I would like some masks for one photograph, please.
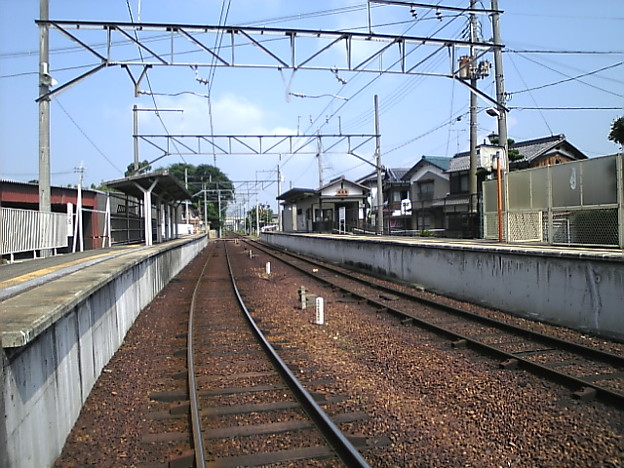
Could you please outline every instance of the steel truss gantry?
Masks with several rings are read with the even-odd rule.
[[[177,135],[163,134],[156,135],[135,135],[138,139],[146,142],[157,149],[163,152],[163,157],[173,154],[180,155],[203,155],[207,154],[222,155],[257,155],[280,154],[318,154],[320,144],[324,154],[353,154],[369,142],[373,141],[380,135],[372,134],[334,134],[284,135],[195,135],[181,134]],[[171,149],[172,144],[175,149]]]
[[[459,78],[457,49],[477,50],[479,57],[504,46],[486,41],[474,42],[444,38],[381,34],[370,32],[361,32],[207,25],[51,20],[37,20],[40,27],[57,31],[98,59],[99,63],[89,70],[39,96],[38,101],[44,100],[107,67],[121,66],[127,70],[135,86],[135,93],[139,92],[139,86],[148,69],[161,66],[214,67],[237,67],[286,70],[325,70],[336,74],[340,72],[366,72],[434,76],[456,79],[490,103],[496,104],[496,100]],[[449,72],[426,71],[424,67],[433,57],[448,49],[449,61]],[[128,58],[129,53],[137,54],[138,48],[140,57]],[[218,48],[207,44],[221,44]],[[341,55],[342,63],[335,62]]]

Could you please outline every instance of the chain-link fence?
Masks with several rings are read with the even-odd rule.
[[[514,172],[507,174],[506,184],[502,184],[502,214],[504,239],[509,242],[545,242],[555,245],[583,245],[624,247],[624,195],[622,154]],[[498,239],[498,191],[496,179],[484,182],[484,238]]]

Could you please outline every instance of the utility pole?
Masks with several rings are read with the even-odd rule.
[[[208,222],[207,215],[207,199],[206,188],[206,184],[207,183],[203,182],[204,208],[204,230],[206,234],[209,234]]]
[[[383,235],[383,202],[382,169],[381,160],[380,137],[379,110],[378,112],[378,95],[374,95],[374,100],[375,130],[376,138],[375,150],[376,160],[377,182],[377,210],[376,229],[378,234]]]
[[[138,107],[135,103],[133,106],[133,157],[134,155],[133,161],[134,173],[138,173],[139,167],[139,155],[138,132]]]
[[[279,200],[277,202],[278,226],[278,230],[282,232],[282,219],[281,204]],[[281,174],[280,165],[278,162],[277,169],[277,187],[278,196],[281,195],[281,181],[282,177]],[[281,154],[280,156],[280,163],[281,161]]]
[[[317,133],[317,160],[318,164],[319,182],[319,189],[323,187],[324,183],[323,173],[322,160],[322,145],[320,135],[318,131]]]
[[[470,96],[470,157],[469,180],[469,211],[472,215],[476,210],[476,206],[478,189],[477,184],[477,169],[478,165],[477,152],[477,94],[471,91]],[[473,43],[476,41],[477,31],[477,22],[475,13],[470,13],[470,22],[469,26],[470,30],[470,42]],[[475,50],[472,45],[470,48],[470,69],[473,70],[477,67],[474,62],[475,58]],[[477,77],[476,73],[470,72],[470,82],[473,89],[477,87]],[[470,10],[476,8],[476,0],[470,0]]]
[[[317,130],[317,158],[318,162],[319,182],[319,217],[317,221],[319,222],[319,228],[321,231],[324,229],[323,220],[324,222],[323,211],[323,199],[321,190],[324,184],[323,178],[322,159],[322,145],[320,136]]]
[[[217,182],[217,186],[218,206],[218,221],[219,225],[218,238],[222,238],[223,233],[222,232],[222,222],[221,201],[221,190],[218,188],[219,186]]]
[[[499,201],[503,214],[502,218],[503,226],[507,226],[507,211],[508,201],[506,185],[507,181],[507,173],[509,169],[509,154],[507,125],[505,101],[505,93],[502,54],[502,48],[497,46],[494,50],[494,61],[495,75],[496,95],[498,115],[498,132],[499,140],[498,145],[503,147],[503,155],[504,167],[502,171],[499,171],[499,175],[503,180],[499,182],[503,187],[504,196],[501,201],[499,193]],[[498,0],[491,0],[492,18],[493,41],[496,46],[502,45],[500,31],[500,15],[498,12]],[[499,227],[499,241],[506,239],[506,229]],[[500,165],[501,160],[497,161]],[[499,218],[499,225],[501,221]]]
[[[38,182],[39,190],[39,212],[51,212],[51,193],[50,170],[50,97],[44,97],[39,102],[39,178]],[[51,83],[51,79],[49,65],[49,28],[47,24],[39,24],[40,42],[39,85],[39,96],[46,96],[49,92]],[[40,0],[40,21],[48,21],[49,17],[49,0]],[[41,251],[41,256],[46,257],[50,255],[50,251],[46,249]]]
[[[505,151],[505,162],[504,166],[506,172],[508,169],[508,142],[507,123],[505,105],[505,93],[502,54],[501,46],[494,49],[494,62],[495,74],[496,96],[499,114],[498,121],[499,146],[503,146]],[[491,9],[496,11],[492,16],[493,41],[496,46],[502,45],[500,30],[500,15],[498,12],[498,0],[491,0]]]
[[[260,232],[259,219],[259,210],[258,203],[259,205],[258,196],[256,193],[256,205],[255,209],[256,213],[256,233],[258,236]]]

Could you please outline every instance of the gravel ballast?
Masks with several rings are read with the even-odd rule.
[[[403,324],[397,319],[341,297],[260,253],[251,258],[240,246],[233,246],[232,257],[240,289],[252,314],[260,319],[263,327],[271,327],[271,339],[279,340],[284,358],[288,362],[288,347],[296,347],[299,355],[304,351],[308,358],[295,363],[303,383],[324,381],[323,387],[311,390],[345,396],[344,410],[366,412],[368,419],[340,427],[347,432],[373,438],[386,436],[390,443],[361,451],[371,466],[460,467],[624,467],[624,412],[595,402],[573,400],[570,390],[519,370],[500,370],[496,362],[466,349],[453,349],[448,340]],[[149,394],[167,366],[167,356],[176,345],[167,338],[182,332],[184,319],[178,308],[189,300],[193,285],[192,276],[201,266],[199,257],[144,310],[92,391],[57,463],[57,467],[92,466],[137,466],[165,460],[165,453],[153,454],[139,436],[148,429]],[[314,325],[314,309],[300,310],[298,290],[301,285],[325,299],[325,325]],[[271,275],[266,275],[265,264],[271,260]]]

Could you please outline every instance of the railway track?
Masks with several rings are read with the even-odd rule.
[[[358,418],[359,414],[336,414],[330,419],[320,405],[331,406],[332,400],[317,396],[318,402],[303,388],[292,372],[269,343],[246,309],[231,273],[227,242],[218,242],[203,271],[193,293],[188,330],[189,341],[187,350],[190,417],[192,424],[195,467],[223,467],[268,465],[287,463],[291,466],[343,466],[364,467],[368,464],[336,425]]]
[[[409,324],[429,330],[448,338],[454,347],[468,347],[499,360],[500,367],[506,369],[521,368],[571,388],[574,397],[583,400],[597,399],[620,408],[624,408],[624,356],[608,352],[509,323],[430,299],[401,287],[390,285],[385,281],[295,254],[289,251],[278,250],[248,239],[248,245],[284,262],[315,279],[339,290],[344,294],[399,317],[403,324]]]
[[[321,284],[260,252],[258,248],[226,242],[238,288],[259,328],[319,404],[372,466],[617,466],[622,459],[622,409],[600,403],[575,401],[566,388],[520,370],[512,372],[498,368],[498,361],[461,349],[451,353],[453,338],[404,325],[412,321],[376,311],[383,309]],[[353,466],[342,461],[309,419],[262,350],[242,324],[238,327],[239,308],[224,298],[229,281],[223,270],[218,274],[211,268],[224,261],[223,241],[214,241],[178,275],[140,316],[94,388],[56,466],[62,468],[81,466],[131,466],[157,468],[204,466],[256,465],[268,459],[272,468],[291,466]],[[195,300],[193,356],[198,400],[195,419],[202,422],[202,436],[192,441],[190,399],[186,381],[188,313],[197,279],[205,263],[209,262]],[[314,310],[302,310],[297,292],[302,284],[326,299],[326,323],[316,324]],[[310,264],[301,266],[317,275],[333,278],[338,274]],[[377,290],[371,296],[385,295],[391,304],[390,293]],[[195,459],[200,443],[206,454]],[[270,275],[265,268],[269,260],[273,264]],[[427,310],[412,304],[412,312]]]

